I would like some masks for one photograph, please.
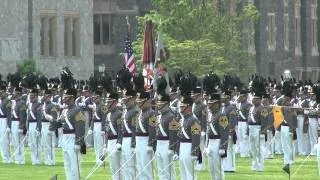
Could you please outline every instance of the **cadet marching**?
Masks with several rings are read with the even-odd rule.
[[[279,81],[269,78],[253,75],[248,83],[243,83],[237,77],[226,75],[221,79],[214,73],[210,72],[201,79],[190,73],[184,73],[180,70],[171,75],[172,78],[166,78],[163,72],[155,74],[154,79],[139,73],[132,74],[125,68],[118,70],[116,80],[112,80],[110,76],[92,77],[88,80],[75,80],[71,71],[66,67],[62,69],[60,78],[48,78],[32,74],[22,77],[17,73],[9,74],[7,80],[0,83],[0,150],[3,163],[25,164],[25,144],[31,148],[31,164],[35,166],[43,163],[49,166],[55,166],[56,148],[62,148],[65,172],[67,180],[89,179],[105,161],[109,161],[112,176],[113,180],[153,180],[156,174],[161,180],[172,180],[176,179],[191,180],[197,179],[197,172],[208,169],[213,180],[222,180],[225,176],[224,172],[237,172],[236,154],[239,153],[240,158],[252,158],[251,171],[264,171],[264,160],[273,158],[275,154],[283,154],[283,165],[295,163],[295,155],[307,155],[316,156],[320,175],[320,125],[318,120],[320,116],[320,83],[296,81],[287,70]],[[81,174],[81,156],[85,155],[88,147],[94,148],[96,165],[88,174]],[[176,176],[175,167],[179,163],[180,178]]]

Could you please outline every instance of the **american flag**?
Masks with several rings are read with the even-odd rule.
[[[125,43],[125,54],[124,52],[126,66],[129,70],[132,74],[133,73],[137,70],[136,69],[134,58],[132,46],[132,42],[130,36],[128,35],[126,40]]]

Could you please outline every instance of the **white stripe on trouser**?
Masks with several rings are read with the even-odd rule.
[[[294,150],[293,145],[293,137],[291,132],[289,126],[281,126],[281,136],[282,146],[284,154],[284,164],[292,164],[293,162],[293,154]]]
[[[274,147],[274,143],[273,134],[271,130],[267,130],[267,140],[265,144],[264,155],[265,158],[272,158],[274,157],[274,153],[273,151]]]
[[[131,149],[131,137],[124,137],[122,141],[122,153],[121,166],[123,166],[124,171],[121,172],[123,172],[123,176],[125,180],[133,180],[136,174],[135,161],[135,156],[132,157],[132,153],[133,153]],[[122,164],[127,163],[124,165]]]
[[[316,148],[315,146],[317,143],[318,136],[317,131],[318,125],[317,118],[309,118],[309,129],[308,127],[309,131],[308,132],[310,140],[311,155],[316,155]]]
[[[259,125],[249,125],[249,136],[250,150],[252,158],[252,164],[251,169],[254,171],[263,171],[264,165],[263,166],[264,160],[264,152],[263,154],[264,148],[264,135],[261,135],[261,138],[260,135],[261,126]]]
[[[308,134],[303,132],[303,129],[305,117],[302,115],[298,115],[297,118],[297,131],[296,129],[297,135],[298,153],[300,155],[306,155],[310,153],[310,147]]]
[[[108,140],[108,147],[107,151],[109,156],[109,162],[112,174],[113,174],[112,179],[115,180],[120,180],[124,179],[122,177],[121,171],[122,170],[118,171],[121,166],[121,152],[114,149],[115,148],[117,143],[117,139],[113,139],[115,140]]]
[[[94,138],[94,148],[96,156],[96,162],[102,161],[100,159],[100,158],[103,154],[103,146],[104,148],[103,140],[103,136],[101,132],[101,122],[94,122],[93,130]]]
[[[153,178],[153,162],[151,163],[146,167],[145,166],[150,162],[153,157],[153,153],[147,152],[148,142],[149,137],[144,137],[136,136],[136,158],[137,170],[138,170],[137,174],[140,175],[136,178],[139,180],[152,180]]]
[[[282,144],[281,139],[281,134],[279,130],[276,130],[275,132],[274,141],[274,145],[275,151],[274,149],[275,154],[283,154]]]
[[[0,149],[3,163],[11,163],[12,161],[10,151],[10,142],[9,138],[10,138],[9,134],[6,129],[7,129],[7,119],[5,118],[0,118]]]
[[[182,143],[181,141],[180,146],[179,158],[180,164],[180,171],[181,179],[184,180],[196,180],[197,178],[196,173],[194,168],[195,164],[195,161],[192,160],[191,153],[192,147],[192,143]]]
[[[318,138],[317,151],[317,157],[318,171],[318,176],[320,176],[320,138]]]
[[[25,164],[25,156],[24,143],[23,141],[25,137],[23,134],[18,132],[19,126],[19,122],[17,121],[12,121],[11,129],[12,131],[12,142],[14,149],[15,163],[18,164]]]
[[[239,121],[238,124],[238,141],[240,157],[248,157],[249,155],[249,145],[247,133],[247,129],[248,127],[247,122],[243,122]]]
[[[62,147],[63,151],[64,159],[64,167],[66,175],[66,179],[69,180],[80,180],[80,176],[79,178],[81,167],[81,160],[79,151],[77,151],[74,149],[75,145],[75,135],[73,134],[63,134],[61,142]]]
[[[40,164],[40,153],[41,151],[40,136],[37,136],[37,132],[36,127],[37,123],[35,122],[33,123],[29,123],[28,136],[28,144],[30,148],[31,160],[33,165],[38,164]]]
[[[221,162],[221,158],[219,153],[220,139],[210,139],[208,145],[209,152],[208,157],[209,168],[211,175],[211,179],[214,180],[224,180],[224,172],[223,167]]]
[[[229,135],[228,144],[227,153],[227,157],[225,158],[223,158],[223,165],[224,171],[236,171],[235,160],[235,154],[233,141],[233,137],[232,136],[230,137]]]
[[[175,175],[175,165],[173,164],[169,167],[168,167],[171,162],[172,164],[172,155],[170,155],[168,154],[169,148],[169,140],[158,140],[157,143],[157,149],[156,153],[157,159],[157,164],[159,180],[174,180],[176,179]]]
[[[55,147],[54,149],[55,136],[54,132],[50,132],[49,129],[50,123],[48,122],[42,122],[41,133],[41,141],[42,149],[44,153],[44,161],[46,165],[55,165]]]

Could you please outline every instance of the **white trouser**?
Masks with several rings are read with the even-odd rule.
[[[5,118],[0,118],[0,149],[3,162],[4,163],[10,163],[12,162],[10,150],[10,132],[7,131],[7,119]]]
[[[11,129],[12,131],[12,143],[14,148],[15,164],[25,164],[25,151],[24,144],[26,140],[26,136],[24,135],[20,132],[18,132],[19,126],[19,122],[17,121],[12,121]]]
[[[275,154],[283,154],[282,143],[281,138],[281,134],[279,130],[276,130],[275,132],[274,141],[274,145],[275,151],[274,149]]]
[[[205,170],[205,156],[204,156],[201,154],[202,162],[200,163],[197,159],[196,167],[195,167],[197,171],[200,171]],[[201,135],[200,138],[200,149],[202,154],[204,152],[205,146],[205,141],[206,137],[205,135]]]
[[[45,165],[55,165],[55,150],[54,145],[55,139],[55,135],[53,131],[49,131],[50,122],[42,122],[41,135],[41,139],[42,149],[44,153],[44,159]]]
[[[311,155],[316,155],[316,148],[318,136],[317,131],[318,125],[317,118],[309,118],[309,127],[308,132],[310,140]]]
[[[310,149],[309,138],[308,134],[303,132],[303,128],[305,119],[304,115],[298,115],[297,118],[297,131],[296,129],[297,135],[298,153],[300,155],[306,155],[310,153]]]
[[[62,137],[61,142],[62,144],[61,145],[63,150],[64,160],[64,167],[66,175],[66,179],[69,180],[80,180],[81,161],[80,156],[81,156],[79,150],[75,150],[75,135],[73,134],[63,134]]]
[[[293,154],[294,150],[293,145],[293,141],[292,132],[291,134],[289,126],[281,126],[281,138],[282,144],[284,155],[284,164],[292,164],[293,162]]]
[[[318,171],[318,176],[320,176],[320,138],[318,138],[317,151],[317,157]]]
[[[239,121],[238,124],[238,135],[239,149],[240,157],[249,157],[249,145],[247,133],[247,129],[248,127],[247,122],[245,122]]]
[[[85,129],[86,135],[85,142],[87,147],[92,147],[94,142],[93,141],[93,134],[87,134],[88,131],[90,127],[89,126],[90,122],[89,124],[90,119],[89,112],[87,111],[83,111],[83,113],[85,117]]]
[[[40,155],[41,149],[40,151],[41,146],[40,141],[40,136],[37,132],[36,125],[37,127],[37,122],[31,122],[33,123],[29,123],[28,136],[28,144],[30,148],[30,150],[32,165],[40,164]]]
[[[124,179],[127,180],[132,180],[135,178],[136,174],[135,160],[135,156],[134,152],[131,147],[131,137],[124,137],[122,141],[122,153],[121,166],[123,166],[124,171],[122,171]]]
[[[221,158],[219,153],[220,145],[220,139],[209,139],[208,148],[208,158],[209,168],[211,175],[211,179],[214,180],[224,180],[224,172],[223,167],[221,162]]]
[[[153,152],[149,152],[147,151],[148,147],[148,141],[149,137],[146,137],[136,136],[136,155],[137,171],[138,175],[137,179],[140,180],[150,180],[154,179],[153,176],[153,162],[151,162],[154,157],[152,156],[154,156]]]
[[[180,163],[180,171],[181,179],[184,180],[196,180],[197,178],[195,168],[195,163],[196,163],[192,158],[191,154],[192,148],[192,143],[187,143],[181,142],[180,145],[179,159]]]
[[[274,152],[273,151],[274,147],[274,143],[272,131],[271,130],[267,130],[267,140],[265,144],[264,153],[264,157],[266,158],[270,158],[271,160],[274,156]]]
[[[229,136],[228,142],[227,153],[227,157],[225,158],[223,158],[223,167],[224,171],[231,172],[232,172],[236,171],[235,160],[235,154],[233,141],[233,137],[231,136]]]
[[[104,137],[101,131],[101,122],[94,122],[93,130],[94,138],[94,148],[96,156],[96,162],[102,161],[100,160],[103,155],[104,141]]]
[[[263,171],[264,167],[264,155],[263,151],[264,149],[264,145],[265,139],[263,133],[261,136],[260,134],[261,126],[259,125],[249,125],[249,136],[250,150],[252,158],[252,164],[251,169],[254,171]]]
[[[112,174],[112,180],[120,180],[124,179],[122,177],[121,170],[119,170],[121,166],[121,151],[119,151],[116,149],[117,139],[113,139],[115,140],[108,140],[107,151],[107,153],[109,157],[109,162]]]
[[[172,160],[172,158],[173,154],[169,154],[169,140],[157,140],[157,152],[156,150],[157,163],[158,173],[159,179],[164,180],[174,180],[176,179],[175,168],[175,164]]]

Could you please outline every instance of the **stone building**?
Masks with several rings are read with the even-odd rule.
[[[318,0],[255,0],[254,2],[261,14],[261,16],[255,28],[255,45],[256,53],[257,71],[262,74],[268,76],[280,77],[285,69],[290,69],[295,78],[302,80],[305,79],[310,79],[314,81],[318,80],[320,76],[319,45],[318,47],[319,37],[319,30],[318,19],[319,15]]]
[[[132,38],[133,42],[136,38],[137,30],[137,25],[136,16],[143,15],[151,9],[151,0],[93,0],[93,24],[94,38],[93,36],[94,44],[94,59],[95,71],[98,72],[98,67],[104,64],[108,73],[115,74],[118,69],[122,67],[124,60],[119,54],[124,52],[124,42],[126,38],[128,29],[127,27],[126,16],[128,16],[132,27]]]
[[[50,77],[59,76],[62,66],[68,66],[74,74],[75,78],[80,79],[87,79],[94,69],[93,62],[94,53],[93,44],[93,30],[92,25],[93,19],[92,10],[93,4],[92,0],[2,0],[0,9],[0,70],[1,74],[6,75],[10,72],[16,71],[16,65],[21,61],[27,59],[33,59],[36,61],[37,69]]]

